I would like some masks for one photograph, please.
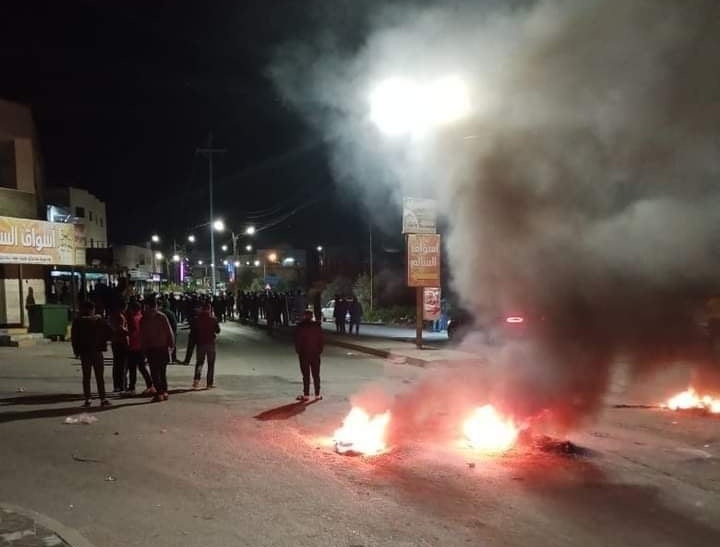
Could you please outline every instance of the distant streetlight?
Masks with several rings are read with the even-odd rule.
[[[187,236],[189,237],[187,238],[190,243],[195,243],[196,239],[194,235],[190,234],[192,235]]]
[[[234,265],[236,268],[240,266],[240,262],[239,261],[235,261],[234,264]]]
[[[160,238],[159,235],[155,234],[154,233],[151,237],[151,241],[154,243],[158,243],[160,242]]]
[[[180,262],[181,259],[179,255],[178,254],[174,254],[172,257],[173,262]]]
[[[228,250],[228,246],[226,245],[222,245],[221,248],[222,251],[225,252]]]
[[[248,244],[245,248],[247,252],[251,252],[253,248],[252,245]]]
[[[156,252],[155,255],[156,260],[162,260],[163,258],[163,254],[160,252]]]
[[[197,263],[197,264],[201,266],[202,264],[203,266],[203,262],[202,260],[198,260]]]
[[[260,260],[255,260],[253,263],[255,267],[259,267],[261,263]]]
[[[251,225],[246,228],[245,233],[248,235],[253,235],[256,233],[256,229],[255,227]]]
[[[319,246],[316,247],[317,252],[321,252],[323,251],[323,247],[319,245]]]
[[[268,255],[268,260],[271,262],[276,262],[277,260],[277,254],[273,252]]]
[[[229,263],[228,260],[224,260],[223,263],[226,267]]]
[[[225,230],[225,225],[223,221],[219,219],[213,222],[213,229],[216,231],[221,232]]]

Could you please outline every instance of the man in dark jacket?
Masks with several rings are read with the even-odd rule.
[[[83,393],[85,398],[84,407],[89,407],[91,398],[90,380],[92,372],[94,372],[97,385],[98,395],[101,401],[101,406],[109,406],[110,402],[106,398],[104,379],[104,358],[102,352],[107,350],[107,342],[112,334],[110,327],[103,319],[95,314],[95,307],[93,301],[85,301],[81,306],[81,315],[73,320],[71,335],[72,347],[75,355],[80,357],[82,372]]]
[[[320,365],[321,361],[320,357],[324,347],[324,337],[320,323],[313,321],[313,313],[309,310],[304,312],[303,320],[297,325],[295,333],[295,346],[299,359],[300,367],[303,379],[303,394],[297,397],[297,401],[306,402],[309,398],[310,375],[312,375],[315,393],[315,400],[323,399],[320,393]]]
[[[170,324],[173,335],[175,340],[177,340],[178,321],[176,315],[170,306],[168,299],[164,296],[161,301],[161,306],[160,310],[167,318]],[[172,348],[171,357],[171,363],[179,363],[177,356],[177,348],[176,346]]]
[[[206,382],[207,389],[214,389],[214,369],[216,356],[215,343],[216,335],[220,332],[220,328],[217,318],[212,316],[210,312],[210,304],[206,303],[201,307],[200,312],[194,321],[194,328],[197,346],[197,357],[193,384],[193,388],[199,388],[204,363],[206,356],[208,364]]]

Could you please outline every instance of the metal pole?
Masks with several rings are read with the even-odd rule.
[[[235,233],[231,231],[232,240],[233,244],[233,257],[234,259],[233,266],[235,274],[235,280],[234,294],[235,306],[237,306],[237,302],[239,293],[239,275],[238,277],[239,269],[239,261],[237,249],[237,238]]]
[[[211,246],[211,261],[210,265],[211,269],[211,294],[214,295],[216,290],[215,261],[216,257],[215,252],[214,221],[213,187],[213,157],[212,153],[208,153],[209,169],[209,202]],[[212,147],[212,142],[210,141],[208,146]]]
[[[370,297],[369,302],[370,310],[373,311],[374,291],[374,274],[373,251],[373,236],[372,221],[370,221],[369,226],[369,234],[370,256],[369,260],[370,278]]]
[[[22,283],[23,279],[23,275],[22,264],[18,264],[18,285],[20,305],[20,323],[21,327],[24,327],[25,317],[25,307],[23,291],[23,285]]]
[[[421,350],[423,346],[423,339],[422,341],[423,331],[423,294],[424,290],[423,287],[417,287],[416,290],[416,347]]]

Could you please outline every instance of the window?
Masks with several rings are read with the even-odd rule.
[[[88,214],[89,221],[93,222],[93,215],[92,211],[89,211]]]
[[[15,145],[13,140],[0,140],[0,187],[15,189],[17,188],[16,166],[15,155]]]
[[[79,206],[75,208],[75,216],[79,218],[85,218],[85,211],[84,207],[79,207]]]

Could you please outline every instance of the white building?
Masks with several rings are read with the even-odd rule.
[[[67,216],[74,217],[75,222],[84,226],[86,248],[108,248],[106,204],[86,190],[74,187],[49,187],[46,191],[48,207],[48,221],[67,222]]]

